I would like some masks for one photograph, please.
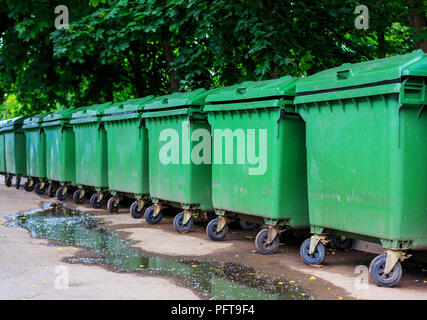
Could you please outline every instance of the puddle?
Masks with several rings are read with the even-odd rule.
[[[13,216],[9,216],[7,225],[20,227],[28,230],[32,237],[49,239],[59,241],[66,246],[80,246],[89,250],[84,257],[75,257],[68,259],[68,263],[100,264],[118,272],[136,272],[144,274],[166,276],[174,279],[178,284],[191,289],[203,299],[246,300],[258,299],[265,300],[292,300],[311,299],[308,293],[298,286],[285,279],[276,278],[246,266],[214,260],[203,261],[144,256],[137,250],[131,247],[132,241],[118,238],[118,234],[108,229],[92,216],[59,204],[53,204],[47,203],[41,208]]]

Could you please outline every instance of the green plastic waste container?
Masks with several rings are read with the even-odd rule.
[[[174,227],[179,232],[187,232],[193,227],[193,217],[213,211],[211,196],[211,175],[210,152],[208,148],[210,143],[210,128],[202,109],[208,92],[204,89],[199,89],[192,92],[184,93],[176,93],[156,98],[145,105],[145,110],[142,117],[146,122],[149,140],[149,184],[150,196],[154,204],[146,209],[144,216],[147,223],[152,224],[159,223],[162,217],[162,210],[165,205],[183,209],[174,219]]]
[[[26,155],[27,177],[28,178],[24,186],[25,190],[30,192],[34,190],[38,194],[43,194],[48,187],[48,184],[46,168],[46,140],[44,128],[42,128],[42,124],[43,118],[48,114],[40,114],[28,118],[24,120],[22,128],[24,130],[26,142]]]
[[[385,253],[375,258],[370,265],[370,277],[379,286],[392,286],[400,280],[402,272],[401,261],[407,257],[406,252],[411,249],[427,250],[427,171],[424,166],[427,159],[427,128],[426,97],[427,58],[420,50],[409,54],[356,64],[347,64],[301,79],[297,84],[297,95],[295,101],[299,112],[306,121],[306,134],[308,173],[309,212],[312,237],[306,240],[301,247],[301,255],[306,264],[320,264],[324,257],[324,245],[333,235],[346,237],[381,244],[385,249]]]
[[[16,188],[19,189],[20,185],[21,177],[26,176],[26,147],[25,136],[22,127],[25,116],[20,116],[6,121],[1,129],[1,132],[4,137],[5,163],[6,167],[5,184],[10,188],[14,175],[16,178]]]
[[[71,117],[73,113],[85,109],[83,108],[73,108],[61,110],[48,115],[43,119],[42,128],[44,128],[46,137],[46,164],[47,178],[49,182],[48,193],[50,197],[54,196],[56,191],[57,199],[66,200],[68,189],[76,185],[75,178],[75,139],[73,129],[70,123]]]
[[[113,197],[108,200],[107,207],[111,213],[117,212],[119,208],[121,197],[127,197],[136,199],[129,209],[133,218],[141,218],[143,214],[143,209],[149,197],[148,174],[148,133],[143,120],[141,117],[145,104],[154,98],[154,96],[149,96],[143,98],[128,100],[124,102],[111,106],[105,110],[102,119],[107,134],[108,148],[108,188]]]
[[[7,120],[4,120],[0,121],[0,174],[6,175],[6,167],[5,148],[5,143],[4,134],[2,131],[3,126],[6,124]]]
[[[75,142],[75,183],[78,188],[73,195],[74,202],[78,204],[83,203],[88,190],[95,190],[90,199],[90,203],[93,208],[101,208],[105,200],[106,194],[108,190],[108,184],[107,137],[103,122],[101,120],[104,110],[113,104],[109,102],[107,103],[94,105],[85,107],[83,110],[77,111],[72,114],[70,123],[73,127]]]
[[[293,228],[309,228],[308,211],[305,139],[305,123],[296,111],[293,103],[297,78],[286,76],[279,79],[255,82],[247,82],[237,85],[223,88],[207,96],[205,110],[208,114],[208,120],[211,127],[212,145],[212,201],[218,218],[211,221],[208,225],[206,231],[210,239],[216,241],[224,239],[227,233],[227,224],[230,219],[237,218],[268,226],[259,232],[255,241],[258,251],[264,254],[274,253],[279,245],[279,232],[284,229]]]

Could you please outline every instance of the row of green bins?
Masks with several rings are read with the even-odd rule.
[[[4,120],[0,121],[0,174],[6,175],[6,167],[5,148],[5,142],[4,135],[2,131],[3,126],[6,124],[7,120]]]
[[[24,186],[25,190],[30,192],[34,190],[38,194],[43,194],[48,187],[46,167],[46,138],[44,130],[42,127],[43,118],[48,114],[41,114],[27,118],[24,120],[22,128],[24,130],[26,142],[26,154],[27,180]]]
[[[12,183],[12,178],[16,176],[16,188],[19,189],[20,185],[21,177],[26,176],[26,145],[24,131],[21,129],[26,116],[20,116],[12,119],[6,120],[1,128],[1,134],[4,138],[4,146],[5,172],[5,182],[6,186],[10,187]]]
[[[73,128],[70,123],[72,114],[84,109],[84,108],[74,108],[61,110],[54,113],[50,114],[43,118],[42,128],[44,129],[46,137],[46,175],[49,182],[48,193],[51,198],[56,194],[58,199],[64,199],[70,186],[76,186],[75,161],[75,140]]]
[[[191,92],[176,93],[155,98],[144,106],[145,111],[142,115],[148,130],[149,154],[149,186],[150,194],[153,205],[147,208],[144,215],[146,221],[150,224],[159,223],[162,217],[162,209],[167,205],[184,210],[176,215],[173,222],[175,229],[179,232],[187,232],[193,227],[193,217],[198,216],[202,213],[206,216],[209,212],[213,212],[211,196],[211,177],[210,144],[210,128],[205,115],[202,110],[205,103],[205,98],[210,92],[202,88]]]
[[[223,88],[207,96],[207,104],[204,109],[208,114],[213,144],[212,167],[212,199],[217,217],[208,224],[206,232],[210,240],[223,240],[227,233],[227,224],[230,219],[238,218],[268,226],[258,233],[255,241],[258,251],[264,254],[274,253],[279,245],[279,232],[289,228],[301,229],[309,227],[307,191],[305,138],[305,124],[295,109],[293,103],[297,79],[287,76],[279,79],[255,82],[245,82],[239,85]]]
[[[74,183],[78,189],[74,192],[73,197],[75,203],[79,204],[83,203],[88,190],[95,190],[90,199],[90,203],[93,208],[99,208],[104,204],[108,187],[107,136],[104,124],[101,120],[105,109],[111,106],[111,102],[101,104],[97,104],[85,107],[82,109],[74,112],[71,116],[70,124],[72,125],[74,135],[75,149],[75,178]],[[60,200],[65,200],[66,194],[62,193],[57,195]]]
[[[111,213],[117,212],[120,205],[120,201],[123,197],[127,197],[135,199],[130,208],[131,215],[135,218],[141,218],[143,215],[143,209],[149,198],[148,165],[148,134],[142,114],[145,104],[154,98],[154,96],[149,96],[143,98],[128,100],[124,102],[115,104],[106,109],[101,120],[104,124],[107,136],[108,146],[108,187],[109,191],[113,196],[108,200],[107,207]]]
[[[382,249],[379,256],[372,260],[369,269],[371,279],[379,286],[393,286],[400,280],[402,273],[401,261],[408,257],[408,250],[427,250],[427,171],[425,165],[427,158],[427,115],[424,111],[427,103],[426,87],[427,59],[423,52],[415,51],[409,54],[356,64],[346,64],[302,79],[297,83],[295,105],[306,122],[306,134],[308,173],[308,193],[311,231],[314,235],[302,244],[300,252],[305,263],[317,265],[323,261],[325,254],[324,245],[335,235],[375,243]]]

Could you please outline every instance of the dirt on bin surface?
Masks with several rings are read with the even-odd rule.
[[[117,233],[119,238],[131,240],[133,248],[138,250],[144,257],[163,257],[167,259],[193,259],[197,261],[215,260],[220,262],[246,266],[296,285],[308,293],[311,299],[388,299],[427,299],[427,264],[408,259],[405,263],[403,277],[396,288],[381,288],[366,282],[366,272],[370,262],[376,255],[349,250],[340,253],[328,249],[324,263],[320,266],[308,266],[303,263],[299,255],[299,245],[308,236],[304,233],[282,238],[277,254],[265,256],[255,251],[254,239],[258,231],[242,231],[238,225],[231,225],[225,242],[214,242],[209,240],[205,232],[207,222],[202,220],[196,221],[191,232],[179,235],[172,226],[174,212],[166,213],[159,225],[149,225],[142,219],[134,219],[130,216],[128,207],[121,208],[118,214],[111,215],[106,209],[94,209],[90,207],[88,199],[83,205],[75,205],[70,196],[66,206],[88,213],[97,219],[107,228]],[[31,238],[27,230],[3,226],[6,216],[40,207],[43,202],[60,202],[55,198],[27,192],[21,187],[18,191],[14,186],[6,188],[1,177],[0,179],[0,299],[175,299],[184,300],[202,298],[189,287],[182,286],[172,277],[168,276],[117,272],[109,267],[95,264],[69,263],[70,259],[88,256],[86,250],[81,248],[53,245],[51,240]],[[58,290],[55,285],[63,266],[67,266],[70,282],[68,290]]]

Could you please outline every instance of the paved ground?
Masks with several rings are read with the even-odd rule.
[[[134,247],[147,256],[190,257],[201,260],[215,258],[219,260],[248,265],[264,272],[274,274],[296,282],[302,287],[310,291],[314,299],[427,299],[427,265],[412,261],[404,266],[405,272],[398,287],[390,289],[377,287],[371,284],[357,285],[364,273],[356,273],[356,266],[368,266],[374,255],[355,251],[337,252],[328,251],[324,264],[319,267],[307,267],[299,257],[299,246],[304,237],[290,239],[281,245],[276,254],[267,256],[256,253],[253,241],[257,231],[245,231],[231,228],[225,242],[213,242],[207,239],[205,232],[206,222],[196,222],[192,231],[186,234],[178,234],[173,228],[172,223],[173,215],[166,216],[159,225],[149,226],[143,219],[131,219],[127,208],[121,209],[119,214],[112,215],[104,209],[94,210],[86,203],[78,206],[71,201],[67,201],[68,205],[95,215],[111,229],[119,233],[120,237],[136,241]],[[77,255],[83,249],[49,246],[48,240],[32,239],[25,230],[0,226],[0,299],[199,299],[190,289],[179,287],[173,279],[135,274],[117,273],[100,266],[75,264],[66,263],[64,259]],[[22,189],[6,188],[1,181],[0,188],[0,224],[5,222],[4,216],[38,207],[44,201],[57,201],[56,199],[29,193]],[[67,266],[70,279],[69,289],[65,290],[57,287],[63,270],[61,266]]]

